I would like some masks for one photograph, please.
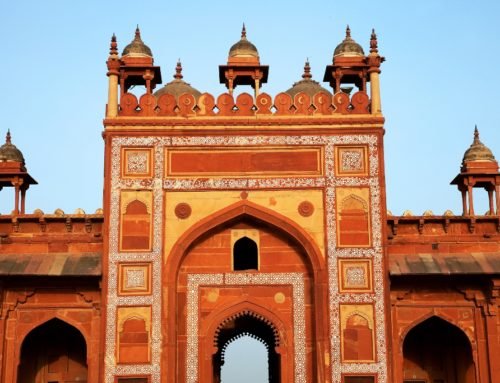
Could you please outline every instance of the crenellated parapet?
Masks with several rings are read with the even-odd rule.
[[[201,116],[206,117],[214,116],[221,117],[268,115],[283,116],[299,115],[303,116],[314,115],[327,115],[340,114],[344,115],[355,114],[370,114],[370,100],[366,92],[358,91],[351,96],[344,92],[339,92],[333,96],[325,92],[319,92],[311,96],[304,92],[299,92],[293,97],[287,93],[279,93],[273,99],[268,93],[261,93],[255,98],[247,93],[242,93],[235,98],[229,93],[220,94],[217,98],[208,93],[204,93],[197,99],[193,94],[185,93],[176,98],[175,95],[166,93],[157,97],[149,93],[143,95],[138,99],[133,93],[126,93],[121,97],[118,116],[123,117],[135,116],[140,117],[166,116],[179,117]]]

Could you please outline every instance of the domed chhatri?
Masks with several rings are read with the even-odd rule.
[[[474,161],[487,161],[494,162],[496,161],[494,156],[490,149],[481,142],[479,138],[479,132],[476,125],[474,132],[474,138],[473,142],[469,148],[468,148],[464,154],[462,163]]]
[[[362,47],[356,42],[351,38],[351,32],[349,26],[347,26],[346,31],[346,36],[344,40],[335,48],[334,53],[334,57],[341,56],[364,56],[364,51]]]
[[[25,161],[22,153],[16,146],[12,144],[11,139],[10,131],[9,129],[6,135],[6,140],[5,144],[0,147],[0,162],[18,162],[25,166]]]
[[[164,94],[169,94],[173,95],[177,100],[180,95],[186,93],[191,94],[197,99],[201,96],[201,92],[194,88],[188,83],[183,80],[182,69],[182,65],[179,59],[176,66],[176,72],[173,76],[174,80],[168,83],[163,87],[154,93],[155,97],[159,97]]]
[[[137,26],[135,33],[135,36],[132,42],[125,47],[122,53],[122,56],[144,56],[153,57],[151,49],[142,41],[139,27]]]
[[[246,35],[246,28],[244,24],[243,25],[241,35],[241,39],[232,46],[229,51],[229,57],[252,57],[259,58],[259,54],[257,49],[255,45],[248,41]]]
[[[331,92],[324,88],[316,81],[312,79],[311,68],[308,60],[306,60],[304,67],[304,72],[302,76],[302,80],[294,83],[292,87],[285,92],[285,93],[289,94],[292,98],[301,91],[307,94],[312,97],[319,92],[324,92],[331,95]]]

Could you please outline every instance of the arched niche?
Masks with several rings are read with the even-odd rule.
[[[423,381],[428,382],[465,383],[476,383],[475,370],[470,341],[464,332],[453,324],[437,316],[431,316],[413,327],[406,334],[403,344],[403,382]]]
[[[25,338],[21,346],[20,361],[18,371],[18,376],[17,383],[48,383],[53,382],[68,383],[77,381],[82,382],[87,382],[87,347],[85,339],[78,329],[59,319],[55,318],[40,325],[31,331]]]

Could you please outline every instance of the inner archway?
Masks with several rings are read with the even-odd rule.
[[[80,382],[85,383],[87,380],[87,349],[85,340],[81,333],[75,328],[68,324],[58,319],[53,319],[32,330],[24,340],[21,349],[21,355],[18,373],[18,383],[65,383]]]
[[[434,316],[419,324],[408,333],[403,344],[403,371],[404,383],[419,381],[433,383],[437,382],[448,383],[475,383],[474,367],[470,342],[462,330],[440,318]]]
[[[256,382],[263,383],[269,383],[268,349],[262,340],[256,338],[245,334],[238,338],[235,338],[226,345],[224,353],[224,362],[221,368],[221,383],[252,383]]]
[[[252,338],[263,344],[266,350],[268,383],[279,383],[281,374],[280,367],[280,355],[275,351],[279,344],[279,336],[277,331],[272,324],[260,316],[250,311],[245,311],[232,316],[221,323],[217,328],[214,341],[214,345],[217,350],[212,358],[213,368],[213,383],[232,383],[228,381],[221,380],[222,374],[222,367],[225,363],[226,351],[231,344],[241,338]],[[239,355],[240,358],[248,358],[252,355]]]

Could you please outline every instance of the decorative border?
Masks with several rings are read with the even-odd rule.
[[[338,382],[343,374],[377,374],[378,383],[387,383],[387,365],[385,323],[384,286],[382,235],[381,194],[379,182],[378,140],[375,134],[359,134],[340,135],[244,136],[112,137],[111,152],[111,182],[108,295],[105,360],[105,371],[106,383],[113,383],[114,375],[151,374],[153,383],[160,383],[161,317],[160,306],[162,290],[161,285],[162,250],[163,190],[211,190],[321,188],[325,189],[325,200],[329,295],[332,373],[332,381]],[[325,177],[245,178],[223,178],[203,180],[183,178],[163,178],[164,150],[165,146],[223,146],[289,145],[294,146],[323,145],[325,158]],[[115,366],[115,328],[114,321],[117,305],[142,305],[153,304],[152,327],[152,363],[148,365]],[[370,188],[372,248],[336,248],[335,188],[340,186],[366,186]],[[375,303],[377,363],[340,363],[339,303]],[[118,253],[119,195],[121,189],[152,190],[154,211],[153,224],[153,247],[150,253]],[[130,261],[153,262],[153,296],[117,297],[117,261]],[[360,258],[367,257],[373,259],[373,281],[374,293],[340,293],[338,289],[338,279],[337,260],[339,258]],[[122,146],[133,147],[154,147],[154,178],[120,179],[120,151]],[[368,177],[335,177],[335,149],[336,145],[368,145]]]
[[[198,322],[199,290],[200,286],[243,285],[292,285],[293,314],[294,358],[295,365],[294,378],[295,383],[307,383],[306,368],[306,340],[305,317],[304,278],[301,273],[226,273],[224,274],[188,274],[187,289],[187,314],[186,323],[188,332],[187,339],[187,352],[186,369],[187,383],[198,383],[198,359],[199,355],[198,340]]]

